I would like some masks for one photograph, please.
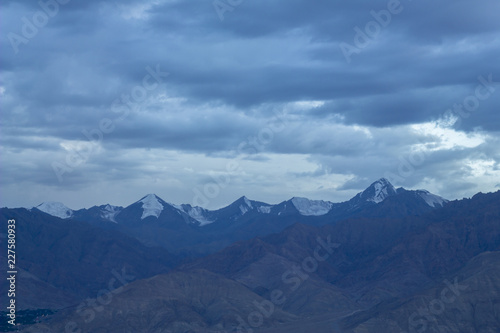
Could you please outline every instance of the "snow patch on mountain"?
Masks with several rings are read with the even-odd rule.
[[[331,210],[333,203],[327,201],[319,200],[310,200],[306,198],[294,197],[291,201],[300,214],[306,216],[319,216],[327,214]]]
[[[241,204],[240,203],[239,208],[241,212],[241,215],[243,215],[247,213],[249,211],[253,209],[252,203],[251,202],[247,197],[243,196],[242,198],[243,200],[243,204]]]
[[[272,206],[261,206],[257,208],[260,213],[269,214],[271,211]]]
[[[115,220],[116,215],[121,211],[122,207],[117,206],[113,206],[108,204],[104,206],[101,213],[101,217],[112,222],[117,223]]]
[[[380,183],[376,183],[374,186],[375,190],[375,194],[373,198],[370,200],[377,203],[382,202],[388,195],[387,191],[387,187],[385,187],[381,184]]]
[[[188,206],[190,207],[184,208],[186,209],[179,208],[187,214],[192,218],[200,223],[199,227],[200,226],[203,226],[215,222],[212,220],[210,220],[205,216],[206,210],[198,206],[194,207]],[[179,209],[177,206],[175,207]]]
[[[71,218],[73,215],[73,210],[67,207],[63,204],[59,202],[45,202],[35,207],[36,208],[50,215],[64,219]]]
[[[164,207],[162,203],[158,200],[159,198],[154,194],[149,194],[143,198],[138,202],[142,202],[143,213],[141,219],[145,219],[146,217],[153,216],[157,218],[158,218],[163,210]]]
[[[448,200],[445,199],[437,195],[435,195],[426,190],[417,190],[418,194],[429,206],[434,207],[442,207]]]
[[[370,194],[370,192],[374,191],[373,196],[366,199],[367,201],[371,201],[377,203],[384,201],[388,197],[392,195],[396,194],[396,190],[390,182],[384,178],[382,178],[372,184],[368,189],[363,192],[362,196],[365,197]]]
[[[242,205],[240,205],[239,208],[242,214],[243,215],[249,211],[249,208]]]
[[[249,208],[253,208],[251,202],[248,198],[244,197],[243,198],[245,203]]]

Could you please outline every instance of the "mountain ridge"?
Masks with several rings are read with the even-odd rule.
[[[278,215],[290,213],[290,209],[304,216],[320,216],[328,214],[337,208],[349,206],[348,210],[354,210],[369,204],[378,204],[393,196],[409,191],[417,194],[431,207],[443,206],[448,200],[424,190],[407,190],[401,187],[397,189],[385,178],[380,178],[364,190],[349,200],[337,203],[321,200],[313,200],[301,197],[295,197],[277,204],[270,204],[248,199],[245,195],[224,207],[213,210],[187,204],[173,204],[165,201],[154,193],[148,194],[137,201],[125,207],[106,204],[85,209],[73,210],[58,202],[45,202],[33,208],[38,209],[50,215],[65,219],[70,219],[76,216],[79,220],[84,219],[88,212],[94,210],[92,217],[96,217],[96,210],[101,212],[98,214],[102,220],[117,223],[116,218],[123,211],[139,204],[144,211],[140,218],[142,220],[151,216],[158,218],[166,206],[176,210],[179,215],[188,223],[196,224],[201,227],[223,220],[234,220],[254,210],[261,214],[273,214]]]

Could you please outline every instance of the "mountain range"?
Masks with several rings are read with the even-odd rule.
[[[187,223],[201,227],[211,224],[218,224],[231,221],[236,221],[249,212],[254,212],[258,214],[268,214],[278,216],[282,214],[298,214],[304,216],[342,215],[383,201],[389,197],[397,196],[409,192],[415,196],[415,200],[424,202],[431,207],[441,207],[447,200],[423,190],[409,191],[402,188],[396,189],[386,178],[381,178],[372,184],[365,190],[346,202],[340,203],[296,197],[278,204],[273,205],[251,200],[244,196],[227,206],[217,210],[208,210],[204,208],[187,204],[176,205],[166,202],[155,194],[148,194],[136,202],[126,207],[116,206],[106,204],[85,209],[73,210],[58,202],[45,202],[33,208],[63,219],[86,220],[99,220],[117,223],[137,222],[137,211],[141,212],[140,221],[152,216],[157,219],[164,215],[175,212]]]
[[[18,328],[22,332],[192,332],[293,332],[350,332],[499,332],[500,325],[500,192],[476,195],[469,199],[448,201],[423,190],[395,189],[386,179],[380,179],[350,200],[342,203],[293,198],[274,206],[242,197],[227,207],[212,211],[186,205],[171,205],[154,195],[149,195],[124,208],[93,207],[87,210],[71,211],[61,205],[46,204],[32,209],[0,209],[1,224],[15,217],[19,226],[19,301],[22,309],[52,312]],[[63,213],[64,219],[42,212]],[[117,214],[103,216],[105,210]],[[7,285],[4,281],[1,285],[2,294]],[[167,241],[160,240],[171,233]]]
[[[124,233],[136,238],[146,245],[163,247],[173,253],[186,256],[202,256],[217,251],[237,241],[278,232],[295,223],[301,223],[311,225],[322,225],[350,217],[370,215],[374,216],[399,217],[410,215],[420,215],[443,205],[449,201],[424,190],[406,190],[402,188],[396,189],[387,179],[381,178],[351,199],[340,203],[295,197],[275,205],[248,199],[244,196],[227,206],[216,210],[210,210],[185,204],[177,205],[168,203],[154,194],[149,194],[127,207],[119,207],[106,204],[85,209],[71,210],[61,203],[46,202],[32,208],[69,221],[89,221],[102,227],[119,230]]]

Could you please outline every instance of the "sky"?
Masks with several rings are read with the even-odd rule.
[[[339,202],[347,200],[383,176],[397,187],[428,190],[451,200],[500,190],[500,2],[496,0],[473,1],[453,0],[430,1],[234,0],[79,1],[75,0],[5,1],[0,4],[0,207],[31,207],[45,201],[59,201],[74,209],[107,203],[126,206],[151,192],[174,204],[187,203],[213,209],[224,206],[244,195],[251,199],[275,204],[295,196]]]

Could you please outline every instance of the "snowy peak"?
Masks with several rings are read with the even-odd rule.
[[[193,219],[198,222],[199,222],[199,226],[202,226],[210,224],[214,222],[215,221],[207,216],[210,214],[210,211],[198,206],[194,206],[194,207],[188,204],[183,204],[181,205],[174,205],[175,208],[186,214]]]
[[[393,197],[393,204],[412,204],[414,199],[419,206],[426,210],[425,204],[434,209],[444,206],[448,200],[424,190],[407,190],[403,188],[396,189],[387,179],[381,178],[373,183],[367,188],[348,201],[340,203],[333,203],[329,201],[313,200],[301,197],[294,197],[289,200],[274,205],[248,199],[245,195],[241,197],[229,205],[215,210],[210,210],[200,207],[187,204],[174,205],[166,202],[154,194],[149,194],[125,208],[107,204],[93,207],[89,209],[72,210],[60,202],[45,202],[34,208],[51,215],[64,219],[72,219],[82,221],[100,221],[104,220],[122,224],[136,225],[138,221],[151,217],[158,219],[163,223],[167,221],[177,226],[182,222],[199,226],[205,226],[213,223],[218,224],[231,223],[240,219],[245,223],[255,218],[262,218],[263,214],[275,216],[295,216],[299,214],[303,216],[322,216],[328,214],[335,216],[345,216],[364,209],[368,209],[375,204],[382,203],[387,197]]]
[[[242,198],[247,207],[252,208],[253,208],[252,205],[251,201],[245,196],[242,197]]]
[[[253,204],[254,202],[246,197],[247,196],[242,196],[232,203],[231,205],[243,205],[248,207],[249,208],[253,208]]]
[[[242,196],[231,204],[232,205],[243,206],[246,208],[251,209],[255,208],[253,206],[253,201],[249,199],[245,196]]]
[[[103,219],[111,221],[116,223],[115,218],[118,213],[122,210],[122,207],[118,206],[115,206],[107,204],[105,205],[100,207],[101,211],[101,216]]]
[[[186,213],[192,218],[200,223],[199,225],[202,226],[213,223],[214,221],[207,218],[206,215],[206,210],[200,207],[195,206],[197,207],[191,207]]]
[[[239,203],[239,207],[241,214],[242,215],[243,215],[253,208],[252,203],[246,196],[244,196],[237,200],[238,205]]]
[[[71,218],[73,215],[73,210],[67,207],[63,204],[59,202],[45,202],[35,207],[37,209],[50,215],[64,219]]]
[[[252,200],[248,199],[246,196],[242,196],[227,206],[213,211],[209,211],[210,215],[214,218],[211,219],[219,221],[221,220],[232,221],[236,220],[245,215],[246,217],[250,214],[269,214],[273,206],[266,203]]]
[[[306,198],[296,197],[290,199],[292,203],[301,215],[308,216],[319,216],[327,214],[331,210],[333,203],[327,201],[319,200],[310,200]]]
[[[416,193],[431,207],[441,207],[446,203],[449,201],[437,195],[433,194],[426,190],[417,190]]]
[[[271,213],[271,210],[274,206],[263,202],[255,201],[249,199],[245,196],[243,196],[235,202],[238,206],[241,213],[241,215],[243,215],[252,210],[256,210],[258,212],[263,214],[267,214]]]
[[[401,187],[402,188],[395,189],[393,185],[385,178],[381,178],[375,182],[370,185],[367,189],[356,196],[359,203],[359,197],[365,202],[370,202],[379,203],[383,201],[387,198],[393,196],[401,194],[402,195],[407,192],[410,192],[424,200],[427,205],[433,208],[443,207],[442,206],[449,201],[437,195],[433,194],[426,190],[407,190]]]
[[[155,195],[156,194],[148,194],[140,200],[137,202],[142,203],[142,205],[143,213],[141,217],[141,220],[145,219],[146,217],[153,216],[157,218],[159,217],[164,208],[164,205],[162,204],[163,200]]]
[[[361,197],[367,201],[371,201],[377,203],[384,201],[387,197],[392,196],[397,194],[396,190],[392,184],[385,178],[381,178],[375,182],[370,185],[366,190],[361,193]]]
[[[238,207],[240,214],[243,215],[254,208],[251,200],[249,200],[246,196],[242,196],[230,205],[231,206],[233,206]]]

